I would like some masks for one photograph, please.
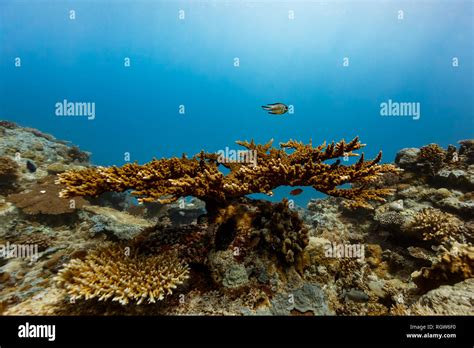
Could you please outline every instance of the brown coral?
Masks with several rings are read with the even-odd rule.
[[[434,241],[441,243],[444,243],[449,240],[455,240],[459,238],[461,233],[461,221],[451,214],[443,212],[437,209],[430,208],[426,208],[416,214],[412,223],[411,228],[414,231],[422,234],[423,240]]]
[[[87,201],[81,197],[79,197],[68,199],[60,198],[59,193],[61,189],[61,186],[55,185],[53,177],[46,177],[46,178],[34,185],[30,190],[16,194],[12,194],[7,197],[7,200],[13,203],[25,213],[29,215],[35,215],[39,214],[54,215],[69,213],[72,213],[87,204]]]
[[[18,179],[18,170],[19,166],[15,161],[8,157],[2,156],[0,159],[0,193],[5,193],[9,192],[14,189],[16,180]]]
[[[405,220],[404,216],[398,212],[394,211],[389,211],[385,212],[379,213],[374,216],[374,220],[378,222],[381,226],[388,228],[397,228],[403,224]]]
[[[45,250],[50,246],[53,239],[52,237],[41,233],[33,233],[35,234],[25,235],[21,236],[15,243],[17,244],[30,245],[35,245],[38,247],[38,251],[40,251],[40,252]]]
[[[282,262],[290,265],[300,260],[304,249],[308,243],[308,231],[301,220],[297,212],[290,209],[288,200],[284,199],[282,202],[274,204],[264,200],[241,199],[219,210],[214,221],[215,229],[215,246],[217,250],[237,249],[240,257],[244,257],[251,248],[258,247],[277,255]]]
[[[466,140],[461,140],[458,142],[460,145],[459,151],[459,155],[465,157],[468,164],[474,164],[474,139],[464,139]]]
[[[303,251],[309,242],[308,231],[299,217],[297,212],[290,210],[287,199],[282,202],[271,206],[263,204],[261,211],[258,215],[254,224],[260,228],[256,232],[262,243],[268,249],[275,252],[283,258],[286,262],[290,264],[294,263],[297,257],[301,256]]]
[[[135,164],[127,164],[122,167],[105,167],[90,168],[79,171],[70,171],[59,175],[59,182],[67,187],[61,193],[63,197],[80,196],[96,196],[109,191],[121,192],[132,189],[134,195],[138,196],[140,201],[159,201],[163,203],[171,203],[184,196],[193,196],[205,201],[208,211],[215,211],[220,206],[226,206],[235,199],[253,193],[265,193],[272,196],[272,190],[282,185],[295,186],[311,186],[317,190],[332,196],[347,198],[356,206],[366,205],[369,200],[383,201],[383,197],[393,192],[389,189],[369,187],[369,184],[377,180],[382,174],[390,172],[396,173],[397,169],[391,164],[380,164],[381,153],[373,160],[365,162],[363,154],[358,162],[350,165],[341,165],[340,161],[330,164],[324,162],[344,156],[357,156],[353,151],[358,150],[364,146],[357,137],[348,143],[343,140],[338,143],[325,144],[315,147],[294,141],[280,144],[280,149],[272,148],[272,141],[264,145],[260,145],[253,142],[236,142],[256,154],[257,163],[219,163],[217,154],[203,152],[191,158],[186,157],[155,160],[143,165]],[[230,169],[230,173],[226,175],[219,170],[220,164]],[[345,184],[353,184],[352,188],[339,188]]]
[[[137,236],[134,240],[135,245],[139,248],[140,252],[150,254],[160,253],[163,248],[167,250],[171,249],[176,251],[181,259],[190,264],[205,264],[209,252],[213,246],[213,242],[206,226],[200,225],[185,225],[180,227],[164,226],[157,226],[152,228]]]
[[[420,151],[418,155],[418,160],[426,172],[433,175],[441,168],[446,158],[446,152],[439,145],[435,144],[430,144],[420,148]]]
[[[139,255],[136,250],[132,250],[129,256],[125,249],[117,245],[109,248],[102,248],[89,253],[84,260],[74,259],[61,270],[56,278],[58,285],[66,290],[72,300],[81,299],[92,299],[117,301],[123,305],[133,302],[139,304],[145,302],[154,303],[163,299],[166,295],[170,295],[177,286],[185,281],[189,275],[189,268],[184,262],[177,259],[175,254],[170,252],[152,256]]]
[[[419,271],[413,273],[412,278],[415,283],[421,290],[425,292],[432,289],[437,288],[441,285],[451,285],[462,281],[466,279],[474,277],[474,247],[463,244],[455,244],[451,250],[443,254],[439,262],[435,263],[430,267],[424,267]]]
[[[90,154],[86,152],[80,150],[78,146],[73,146],[68,149],[66,154],[68,158],[72,161],[76,161],[80,163],[84,163],[88,162],[90,158]]]

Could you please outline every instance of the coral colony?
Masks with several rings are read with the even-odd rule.
[[[472,308],[464,299],[474,292],[474,196],[474,141],[467,139],[445,149],[436,144],[399,150],[394,163],[381,164],[381,153],[369,161],[356,152],[366,146],[357,139],[315,146],[291,140],[278,146],[238,140],[242,150],[224,150],[217,153],[200,152],[194,156],[157,159],[145,164],[130,163],[120,167],[100,167],[89,164],[89,154],[37,130],[0,121],[0,244],[4,262],[0,270],[0,309],[5,314],[171,314],[364,315],[472,314]],[[291,194],[299,194],[304,186],[326,193],[326,198],[310,200],[305,210],[287,199],[278,201],[250,198],[250,194],[263,193],[270,197],[281,186],[293,187]],[[35,164],[35,173],[28,169],[27,162]],[[288,304],[288,296],[295,297],[294,303]],[[358,157],[351,161],[340,161],[350,157]],[[15,247],[15,257],[8,257]]]
[[[381,159],[381,153],[372,161],[365,161],[363,154],[357,163],[345,166],[338,161],[330,165],[324,162],[346,156],[359,156],[352,152],[365,146],[357,137],[348,143],[343,140],[337,143],[325,144],[315,147],[291,140],[280,144],[280,149],[272,148],[272,141],[264,145],[247,142],[237,141],[239,145],[257,153],[258,165],[238,162],[218,162],[216,154],[203,152],[191,158],[187,157],[155,160],[144,165],[128,164],[122,167],[95,168],[63,173],[59,177],[58,183],[67,186],[61,193],[61,197],[88,196],[97,196],[105,192],[121,192],[131,189],[141,202],[159,201],[161,203],[171,203],[185,196],[193,196],[204,201],[210,216],[215,216],[220,208],[224,208],[238,198],[254,193],[264,193],[272,196],[272,190],[282,185],[295,186],[310,186],[319,191],[335,197],[348,198],[353,206],[366,205],[368,200],[383,201],[383,197],[389,195],[391,191],[383,188],[372,188],[367,186],[382,174],[391,172],[396,173],[397,169],[391,164],[378,164]],[[219,169],[219,163],[231,170],[226,176]],[[349,183],[356,186],[348,189],[338,187]],[[294,150],[291,154],[286,150]]]

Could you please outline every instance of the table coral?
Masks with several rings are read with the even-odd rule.
[[[87,300],[95,298],[101,301],[109,300],[117,301],[123,305],[133,302],[139,304],[144,302],[153,303],[161,300],[167,295],[172,294],[174,289],[189,277],[189,268],[183,261],[178,260],[174,252],[167,252],[151,256],[140,254],[135,250],[130,250],[130,255],[126,254],[126,249],[117,244],[108,248],[106,247],[90,252],[84,260],[74,259],[61,270],[56,278],[58,285],[66,290],[72,300],[83,298]]]
[[[78,171],[70,171],[60,174],[58,182],[66,187],[61,193],[62,197],[83,196],[96,196],[109,191],[122,192],[131,189],[141,202],[158,201],[162,203],[170,203],[186,196],[193,196],[205,201],[208,214],[220,206],[226,206],[235,199],[253,193],[264,193],[272,196],[272,190],[280,186],[309,186],[328,195],[349,199],[352,206],[367,206],[369,201],[383,201],[383,197],[393,193],[387,188],[374,188],[369,185],[385,173],[397,173],[396,167],[390,164],[380,164],[381,152],[371,161],[364,161],[364,155],[354,164],[342,165],[340,160],[330,164],[324,162],[342,157],[359,156],[354,152],[365,146],[357,137],[347,143],[343,140],[337,143],[323,144],[314,148],[311,142],[307,144],[291,140],[280,144],[280,148],[272,148],[272,140],[264,145],[239,140],[237,144],[256,154],[257,163],[220,163],[218,154],[202,152],[189,159],[184,153],[181,158],[157,159],[143,165],[135,163],[127,164],[122,167],[106,167],[89,168]],[[219,170],[219,164],[231,170],[226,175]],[[352,184],[351,188],[340,188],[346,184]]]

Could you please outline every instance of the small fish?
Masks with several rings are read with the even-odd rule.
[[[269,104],[261,107],[265,110],[268,111],[269,114],[276,115],[281,115],[285,114],[288,110],[288,106],[282,103],[272,103],[274,104]]]
[[[294,190],[290,191],[290,195],[295,196],[296,196],[302,193],[304,191],[300,188],[296,188],[298,189],[292,189]]]
[[[32,173],[36,172],[36,166],[32,161],[28,160],[26,162],[26,168]]]

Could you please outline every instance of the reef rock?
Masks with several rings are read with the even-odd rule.
[[[405,148],[400,150],[397,154],[394,162],[402,168],[408,168],[412,169],[416,168],[420,151],[420,149],[418,148]]]
[[[461,188],[464,190],[474,190],[474,168],[470,168],[470,170],[459,169],[455,168],[443,168],[435,174],[435,179],[437,184],[442,185],[453,188]]]
[[[271,309],[271,313],[275,315],[286,315],[295,314],[295,310],[301,314],[309,312],[314,315],[333,315],[334,313],[329,309],[327,300],[324,292],[318,284],[305,283],[302,287],[298,288],[287,294],[280,294],[271,301],[272,306]]]
[[[146,229],[154,226],[153,222],[107,207],[93,206],[84,207],[83,217],[90,225],[90,232],[94,234],[99,233],[111,234],[112,235],[119,239],[131,239],[135,237]]]
[[[451,286],[445,285],[430,291],[421,297],[412,307],[416,314],[425,315],[474,315],[474,278],[471,278]]]

